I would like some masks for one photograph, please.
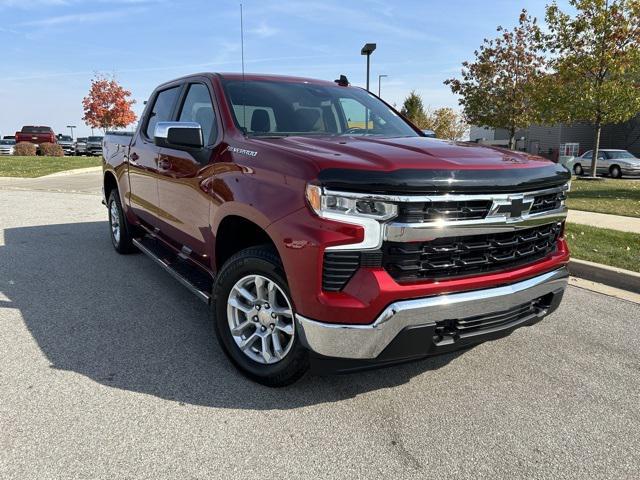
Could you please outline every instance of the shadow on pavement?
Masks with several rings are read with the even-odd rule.
[[[51,368],[76,372],[105,385],[190,404],[227,408],[260,409],[288,409],[349,398],[368,391],[391,387],[407,382],[414,376],[446,365],[460,354],[452,354],[384,369],[341,376],[308,376],[293,386],[283,389],[268,389],[243,378],[226,358],[216,342],[208,316],[208,308],[144,255],[121,256],[114,252],[109,240],[106,221],[17,228],[5,230],[5,245],[0,247],[0,290],[9,300],[0,302],[0,308],[14,308],[19,310],[30,332],[50,363]]]

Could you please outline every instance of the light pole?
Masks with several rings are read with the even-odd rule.
[[[73,129],[78,127],[72,125],[67,125],[67,128],[69,128],[71,132],[71,138],[73,141]]]
[[[381,74],[383,75],[378,75],[378,97],[381,97],[381,78],[386,78],[389,76],[385,74]]]
[[[369,87],[370,65],[370,55],[375,51],[376,47],[376,43],[366,43],[361,50],[361,55],[366,55],[367,59],[366,83],[366,90],[369,91]]]

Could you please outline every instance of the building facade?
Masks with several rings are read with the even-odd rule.
[[[534,125],[516,133],[517,149],[556,160],[563,153],[568,144],[579,155],[593,148],[594,138],[594,129],[592,125],[584,123],[562,124],[550,126]],[[603,127],[601,135],[601,148],[607,148],[626,149],[640,157],[640,115],[623,124],[607,125]],[[505,129],[494,129],[471,126],[470,131],[470,140],[481,143],[504,146],[508,146],[509,132]]]

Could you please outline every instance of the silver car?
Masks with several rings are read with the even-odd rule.
[[[13,155],[14,153],[14,148],[16,144],[15,140],[11,139],[3,139],[1,140],[0,141],[0,155]]]
[[[89,156],[98,155],[102,155],[102,146],[103,136],[89,136],[87,139],[87,153]]]
[[[73,155],[75,152],[75,146],[72,137],[64,135],[60,135],[57,142],[63,149],[65,155]]]
[[[75,154],[78,155],[86,155],[87,153],[87,138],[85,137],[79,137],[76,139],[75,148]]]
[[[603,175],[608,175],[614,178],[620,178],[624,176],[640,176],[640,159],[636,157],[631,153],[626,150],[614,149],[600,149],[597,164],[597,173]],[[573,170],[576,175],[581,175],[590,172],[593,151],[588,151],[576,158],[573,165]]]

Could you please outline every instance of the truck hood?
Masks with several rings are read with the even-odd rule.
[[[432,191],[466,192],[479,191],[504,191],[529,190],[562,184],[570,180],[570,173],[566,168],[545,159],[519,152],[467,143],[450,142],[422,137],[412,137],[387,139],[372,137],[287,137],[275,139],[255,139],[256,143],[268,143],[272,146],[310,158],[317,165],[319,182],[329,187],[355,190],[405,193]]]

